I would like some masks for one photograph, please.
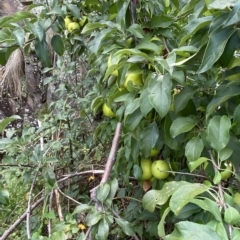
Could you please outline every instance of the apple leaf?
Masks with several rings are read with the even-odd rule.
[[[197,137],[190,139],[186,145],[185,150],[185,155],[187,158],[188,162],[190,162],[194,161],[200,157],[203,150],[204,146],[203,142],[201,138],[197,136]]]

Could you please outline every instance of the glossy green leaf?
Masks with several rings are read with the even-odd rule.
[[[173,20],[169,17],[162,15],[158,15],[160,16],[156,16],[152,17],[151,22],[151,28],[166,28],[170,26],[173,22]]]
[[[229,159],[233,152],[233,150],[228,148],[226,148],[222,149],[219,153],[219,157],[221,161],[225,161],[225,160]]]
[[[203,57],[203,60],[199,69],[198,72],[201,73],[205,72],[211,68],[215,62],[219,59],[223,52],[228,40],[235,31],[235,29],[233,29],[230,27],[221,29],[223,28],[218,29],[210,34],[209,38],[210,38]]]
[[[143,41],[139,41],[141,42],[134,48],[141,50],[148,50],[154,52],[158,54],[160,54],[161,50],[156,44],[150,41],[148,41],[144,39]]]
[[[204,200],[200,199],[193,199],[189,202],[196,204],[197,205],[205,211],[207,211],[213,214],[217,221],[222,221],[221,212],[219,209],[218,204],[214,201],[211,200],[207,198],[203,199]]]
[[[144,157],[148,157],[150,152],[152,148],[154,148],[158,139],[159,135],[159,129],[155,121],[145,126],[147,127],[143,129],[141,133],[140,143],[141,145],[141,150],[144,156]]]
[[[102,204],[103,204],[107,197],[108,197],[110,190],[110,185],[108,183],[104,183],[102,184],[98,187],[96,192],[97,198]]]
[[[142,91],[141,90],[140,101],[140,109],[142,113],[146,118],[148,114],[152,109],[152,106],[148,97],[150,93],[147,88],[145,89]]]
[[[172,82],[169,74],[163,76],[161,75],[156,75],[155,78],[152,78],[150,84],[153,87],[149,87],[150,95],[149,94],[149,99],[152,105],[159,114],[162,119],[168,112],[171,104],[171,92]]]
[[[196,88],[192,88],[192,87],[187,86],[183,88],[179,93],[174,96],[174,111],[177,112],[178,112],[184,109],[187,105],[188,101],[192,98],[194,93],[195,93],[197,89]]]
[[[161,190],[151,190],[146,193],[143,198],[143,205],[144,209],[148,210],[149,212],[153,212],[155,209],[156,205],[161,205],[165,204],[175,191],[181,187],[182,187],[191,183],[189,183],[184,181],[175,182],[177,181],[173,181],[169,182],[166,182]]]
[[[87,23],[84,27],[81,32],[82,34],[86,34],[90,33],[96,29],[103,28],[107,26],[106,24],[97,22],[95,23]]]
[[[240,94],[240,87],[235,85],[234,86],[232,85],[227,86],[225,85],[221,85],[221,86],[217,88],[217,90],[216,95],[212,98],[211,102],[208,105],[206,111],[206,116],[209,117],[216,109],[218,107],[223,103],[227,101],[229,99]]]
[[[35,41],[35,49],[36,53],[43,65],[43,66],[48,67],[52,66],[51,65],[49,49],[46,41],[39,41],[37,38]]]
[[[236,3],[238,1],[234,0],[216,0],[212,2],[208,5],[208,9],[214,9],[223,10],[230,7],[231,5]]]
[[[208,125],[207,132],[207,137],[209,142],[213,149],[214,149],[217,151],[221,151],[228,143],[230,139],[230,134],[229,132],[231,127],[231,123],[230,119],[226,116],[214,116],[210,121]]]
[[[169,114],[165,117],[164,122],[164,135],[166,143],[171,149],[178,150],[180,148],[180,144],[178,143],[177,139],[173,138],[172,137],[170,133],[170,128],[172,124],[171,118],[170,118]]]
[[[80,19],[81,18],[80,13],[80,11],[77,5],[68,3],[69,4],[66,4],[68,9],[70,10],[72,16],[73,16],[78,19]]]
[[[196,223],[187,221],[183,221],[176,224],[173,232],[165,237],[164,236],[164,240],[188,240],[186,239],[197,240],[209,239],[214,240],[222,240],[220,236],[210,227],[206,225]]]
[[[170,205],[169,205],[171,209],[174,213],[176,215],[178,215],[182,208],[193,199],[198,195],[203,193],[209,189],[209,187],[202,184],[196,183],[189,183],[189,184],[182,186],[179,187],[173,194],[170,200]]]
[[[197,119],[189,117],[178,117],[173,121],[171,126],[170,129],[170,133],[173,138],[177,136],[182,133],[190,131],[197,123]]]
[[[146,34],[144,32],[142,28],[143,27],[138,24],[133,24],[126,30],[135,36],[136,37],[141,39],[145,38]]]
[[[131,114],[126,116],[124,120],[124,124],[127,130],[132,131],[138,126],[141,121],[143,117],[143,116],[141,112],[139,107],[138,109],[137,109],[132,113]]]
[[[62,39],[60,35],[54,35],[51,40],[51,45],[55,52],[60,56],[62,56],[65,50],[64,48],[64,44]]]
[[[206,17],[198,18],[191,21],[183,28],[182,33],[183,38],[181,39],[180,46],[184,46],[182,45],[194,34],[199,30],[210,24],[213,18],[212,16],[208,16]]]
[[[203,163],[209,160],[209,159],[205,157],[201,157],[197,159],[197,160],[189,162],[188,164],[190,172],[192,172],[199,166]]]
[[[203,150],[204,146],[203,142],[201,138],[197,136],[197,137],[194,138],[188,141],[185,148],[185,155],[189,163],[190,162],[197,160],[200,157]]]
[[[235,110],[233,116],[233,118],[232,129],[235,134],[238,135],[240,134],[240,104]]]
[[[208,226],[212,228],[220,237],[221,235],[221,240],[229,240],[227,231],[226,230],[225,226],[222,220],[221,221],[213,220],[209,222],[208,221],[207,226]]]

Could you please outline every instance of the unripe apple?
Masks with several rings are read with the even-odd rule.
[[[80,19],[79,24],[81,27],[85,25],[83,24],[85,24],[87,20],[87,16],[83,16],[81,20]]]
[[[65,17],[64,20],[65,24],[65,28],[68,29],[69,24],[72,22],[70,18],[69,17]]]
[[[128,73],[127,75],[123,86],[126,88],[127,88],[127,90],[131,92],[134,91],[139,88],[143,85],[142,76],[142,74],[136,73],[132,72],[134,73]],[[133,89],[132,86],[128,83],[130,83],[130,81],[133,86]]]
[[[72,22],[68,24],[68,31],[71,32],[75,30],[80,29],[80,25],[79,24],[75,22]]]
[[[115,115],[111,108],[106,104],[108,103],[104,103],[102,107],[103,114],[108,117],[114,117]]]

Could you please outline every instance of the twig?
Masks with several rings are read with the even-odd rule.
[[[216,185],[218,186],[218,190],[220,198],[220,204],[221,208],[223,205],[223,207],[226,212],[227,207],[225,202],[223,190],[222,186],[221,181]],[[214,167],[215,172],[219,169],[218,164],[217,166],[216,161],[210,149],[209,151],[208,151],[212,162]],[[232,225],[230,224],[228,224],[229,236],[231,240],[232,237]]]
[[[105,166],[105,171],[104,171],[102,179],[100,183],[101,184],[106,183],[109,178],[113,165],[118,147],[119,141],[121,134],[122,125],[119,121],[117,124],[117,125],[111,148],[107,161],[107,162]],[[96,197],[96,193],[97,189],[99,186],[98,186],[94,188],[90,191],[91,193],[91,199],[95,201],[99,208],[99,204],[98,201]]]
[[[167,51],[168,54],[170,51],[166,43],[166,41],[164,37],[162,37],[162,39],[164,46]]]
[[[89,235],[91,232],[92,226],[90,226],[87,231],[84,238],[83,239],[83,240],[87,240]]]
[[[56,198],[56,203],[58,212],[59,218],[60,221],[64,221],[63,214],[62,213],[62,209],[60,203],[60,198],[59,194],[58,189],[55,189],[54,191]]]
[[[63,196],[72,201],[79,205],[83,204],[79,202],[69,196],[62,192],[60,188],[58,186],[57,189]]]
[[[53,210],[52,209],[53,195],[54,191],[53,193],[53,189],[50,194],[49,203],[49,211]],[[48,220],[48,226],[47,224],[48,230],[48,237],[51,237],[51,224],[52,226],[51,222],[52,224],[51,219]]]
[[[39,164],[39,166],[37,170],[32,183],[31,186],[29,194],[28,205],[27,209],[26,222],[26,226],[27,238],[29,239],[31,238],[30,223],[31,209],[31,205],[32,195],[33,189],[35,185],[37,177],[40,167],[41,164]]]
[[[16,228],[22,221],[26,218],[28,210],[26,210],[10,227],[6,230],[0,238],[0,240],[4,240],[8,238],[8,237]],[[41,198],[34,203],[31,207],[31,211],[35,209],[44,199],[44,197]]]

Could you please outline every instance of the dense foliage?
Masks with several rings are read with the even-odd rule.
[[[38,117],[41,122],[39,129],[26,126],[20,136],[9,130],[4,133],[5,126],[17,116],[5,120],[0,123],[1,132],[0,151],[4,154],[1,165],[0,194],[0,230],[1,236],[25,210],[42,198],[42,208],[36,208],[28,219],[12,230],[13,239],[100,239],[162,239],[166,240],[205,239],[223,240],[240,238],[240,188],[239,184],[240,128],[239,86],[240,69],[239,50],[240,46],[239,23],[240,1],[236,0],[151,0],[101,0],[71,1],[49,0],[43,3],[29,5],[28,9],[0,19],[0,63],[4,65],[12,51],[20,47],[26,55],[34,50],[44,66],[43,72],[52,73],[43,84],[48,85],[58,82],[57,99],[39,113]],[[101,177],[116,127],[119,121],[122,125],[122,132],[114,166],[109,181],[97,187],[96,196],[102,208],[98,208],[88,192],[101,182]],[[171,172],[160,179],[153,178],[150,171],[143,180],[142,159],[161,160],[168,163]],[[58,60],[52,64],[46,36],[49,29],[55,31],[50,44]],[[29,12],[41,7],[40,15]]]

